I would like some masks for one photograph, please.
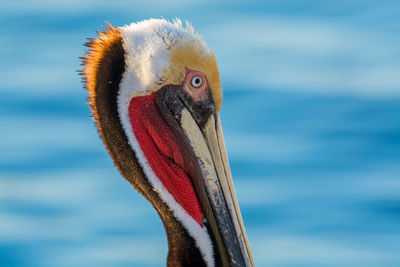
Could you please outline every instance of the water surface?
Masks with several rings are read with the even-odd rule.
[[[257,266],[400,266],[400,45],[400,6],[398,1],[257,1],[251,2],[213,1],[194,4],[181,1],[127,3],[123,1],[6,1],[0,4],[2,30],[0,40],[0,266],[8,267],[115,266],[164,266],[167,252],[167,241],[161,222],[153,209],[117,172],[99,139],[86,104],[86,94],[76,72],[80,67],[78,57],[83,55],[85,38],[94,37],[106,20],[117,26],[152,17],[173,18],[177,16],[190,21],[214,50],[218,60],[224,92],[224,102],[221,114],[227,147],[238,196]]]

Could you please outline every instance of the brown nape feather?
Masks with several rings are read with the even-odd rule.
[[[117,107],[117,96],[122,75],[125,69],[124,52],[122,37],[120,30],[108,24],[109,28],[102,32],[98,32],[100,36],[94,39],[90,39],[86,46],[89,47],[85,57],[81,58],[84,68],[80,73],[83,77],[83,81],[89,94],[88,103],[91,107],[92,114],[100,136],[114,163],[120,172],[134,187],[138,191],[147,199],[151,202],[163,222],[168,238],[169,251],[167,264],[170,266],[205,266],[205,263],[196,246],[193,239],[175,218],[170,210],[153,189],[147,180],[141,168],[138,163],[135,155],[129,144],[119,119]]]

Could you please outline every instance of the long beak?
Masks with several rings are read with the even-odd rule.
[[[201,127],[196,122],[191,113],[185,108],[183,108],[180,119],[181,126],[192,147],[195,154],[199,162],[202,174],[201,181],[193,181],[195,187],[200,201],[217,244],[223,266],[255,266],[246,233],[236,196],[226,152],[222,130],[218,114],[212,114],[206,123]]]

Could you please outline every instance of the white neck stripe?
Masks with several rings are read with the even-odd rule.
[[[194,240],[199,250],[208,267],[213,267],[215,263],[212,243],[208,232],[205,226],[201,227],[182,207],[167,190],[151,168],[140,146],[132,129],[129,116],[129,105],[133,95],[148,90],[152,83],[157,80],[158,76],[165,67],[169,66],[168,50],[165,43],[160,35],[156,33],[156,29],[162,27],[166,30],[171,31],[179,31],[181,35],[188,34],[193,34],[192,30],[183,29],[180,22],[170,23],[165,20],[149,20],[121,28],[122,32],[123,45],[125,49],[125,71],[122,77],[117,101],[119,118],[130,145],[135,153],[139,163],[142,168],[145,175],[153,188],[172,211],[175,217],[183,226]]]

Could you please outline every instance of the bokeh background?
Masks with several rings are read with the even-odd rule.
[[[21,0],[0,2],[0,267],[18,267],[163,266],[166,260],[167,242],[161,222],[154,210],[117,172],[99,139],[85,103],[86,95],[76,71],[81,68],[78,57],[83,55],[85,38],[96,36],[95,30],[101,30],[106,21],[118,26],[153,17],[188,19],[214,50],[218,60],[224,92],[222,123],[238,196],[257,266],[400,266],[400,1],[345,0],[257,1],[143,1]]]

